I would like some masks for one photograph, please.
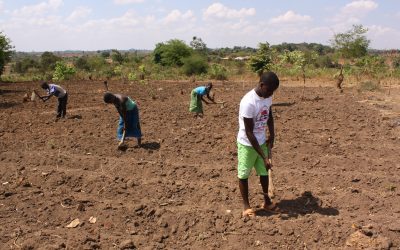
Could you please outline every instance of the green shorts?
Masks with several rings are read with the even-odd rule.
[[[249,176],[253,167],[255,168],[257,175],[262,176],[267,176],[268,172],[265,166],[264,160],[262,158],[256,151],[252,146],[247,146],[237,142],[238,152],[238,179],[247,179]],[[265,143],[260,146],[264,153],[267,158],[268,155],[268,149]]]

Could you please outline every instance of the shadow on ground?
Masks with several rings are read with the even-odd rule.
[[[0,105],[0,109],[4,109],[11,108],[20,104],[21,103],[11,102],[1,102]]]
[[[147,143],[143,143],[142,142],[141,147],[148,150],[158,150],[160,147],[160,143],[156,142],[145,142]]]
[[[287,219],[304,215],[308,214],[317,213],[324,215],[335,216],[339,214],[339,212],[336,208],[330,207],[322,207],[322,201],[313,195],[310,191],[306,191],[299,197],[295,199],[291,200],[282,200],[277,203],[277,206],[279,209],[283,219]],[[273,214],[264,210],[260,210],[256,212],[258,216],[268,216]]]

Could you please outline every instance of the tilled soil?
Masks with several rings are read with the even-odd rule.
[[[379,98],[376,93],[362,92],[349,88],[342,93],[331,87],[308,87],[302,101],[302,87],[285,87],[284,81],[275,96],[273,109],[277,136],[274,151],[274,181],[277,203],[283,213],[273,214],[258,210],[256,218],[241,218],[242,207],[236,174],[237,159],[236,142],[239,103],[242,96],[253,87],[251,83],[246,84],[229,82],[215,84],[216,99],[225,101],[224,105],[205,105],[204,119],[194,119],[188,111],[190,92],[196,85],[182,82],[158,82],[125,84],[110,82],[111,92],[127,94],[138,101],[144,146],[137,149],[135,140],[130,140],[126,151],[117,150],[116,132],[118,116],[114,106],[102,103],[103,85],[98,82],[70,82],[60,83],[69,91],[68,118],[55,121],[56,98],[46,102],[22,102],[23,95],[39,88],[39,83],[0,83],[0,249],[128,249],[132,248],[145,249],[350,249],[368,247],[374,249],[400,249],[400,167],[399,112],[381,112],[393,111],[390,105],[371,105],[368,101]],[[263,202],[258,177],[253,173],[249,180],[251,204],[257,210]],[[65,227],[76,219],[80,219],[76,227]]]

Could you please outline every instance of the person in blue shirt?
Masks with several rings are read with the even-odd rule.
[[[117,132],[117,137],[120,142],[117,148],[122,149],[124,146],[124,142],[126,137],[133,137],[137,138],[137,143],[140,148],[141,146],[141,139],[142,135],[141,130],[139,118],[139,112],[138,108],[137,103],[127,96],[120,94],[113,94],[109,92],[104,94],[104,102],[110,104],[114,104],[120,116]]]
[[[203,111],[202,102],[209,104],[204,98],[205,95],[212,103],[215,103],[214,98],[210,96],[210,92],[212,88],[212,84],[211,82],[204,86],[200,86],[192,90],[191,94],[191,98],[189,110],[190,112],[195,113],[194,116],[195,118],[199,117],[202,118],[203,116]]]
[[[54,96],[58,98],[57,114],[56,118],[65,118],[66,114],[67,103],[68,99],[68,95],[67,91],[60,86],[55,84],[50,84],[44,81],[41,85],[42,89],[46,90],[48,94],[49,95],[40,97],[43,101],[44,102],[48,100],[52,96]]]

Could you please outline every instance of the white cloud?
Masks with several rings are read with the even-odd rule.
[[[340,11],[332,20],[337,23],[342,24],[356,23],[360,23],[363,17],[364,18],[369,13],[377,8],[378,8],[378,4],[371,0],[356,0],[342,7]]]
[[[83,18],[87,17],[92,11],[90,8],[82,6],[76,8],[67,18],[66,20],[71,22]]]
[[[190,10],[189,10],[184,13],[182,13],[178,10],[172,10],[164,19],[163,21],[165,25],[166,24],[177,22],[184,22],[191,21],[195,21],[195,18],[193,12]]]
[[[114,3],[119,5],[132,4],[137,3],[141,3],[145,1],[143,0],[114,0]]]
[[[368,34],[371,35],[376,36],[376,37],[384,35],[388,35],[392,33],[396,33],[397,31],[395,29],[378,25],[372,25],[367,27],[368,29]]]
[[[310,16],[306,15],[300,15],[291,10],[289,10],[284,14],[274,18],[270,19],[270,23],[273,24],[283,24],[304,22],[308,22],[312,20],[312,19]]]
[[[48,12],[56,10],[63,5],[63,0],[49,0],[46,2],[42,2],[38,4],[34,5],[23,6],[22,8],[13,11],[13,15],[15,16],[26,17],[24,18],[31,16],[39,16],[43,15]]]
[[[125,14],[119,17],[108,19],[90,20],[85,23],[80,27],[83,29],[91,30],[92,29],[101,31],[102,30],[106,30],[110,31],[115,30],[117,26],[119,30],[129,28],[136,26],[141,22],[139,17],[136,16],[135,12],[131,11],[127,11]]]
[[[220,3],[215,3],[211,5],[204,11],[203,15],[204,19],[215,18],[223,18],[227,19],[242,18],[249,16],[253,16],[257,13],[256,12],[255,8],[242,8],[238,10],[229,8]]]
[[[354,1],[348,4],[344,7],[343,6],[342,11],[343,13],[354,14],[360,14],[360,12],[363,14],[367,13],[377,8],[378,6],[378,4],[371,0],[356,0],[358,1]]]
[[[371,40],[371,46],[369,47],[375,48],[375,47],[387,49],[398,49],[398,45],[400,44],[400,31],[396,29],[379,25],[370,25],[372,26],[368,26],[367,38]]]

